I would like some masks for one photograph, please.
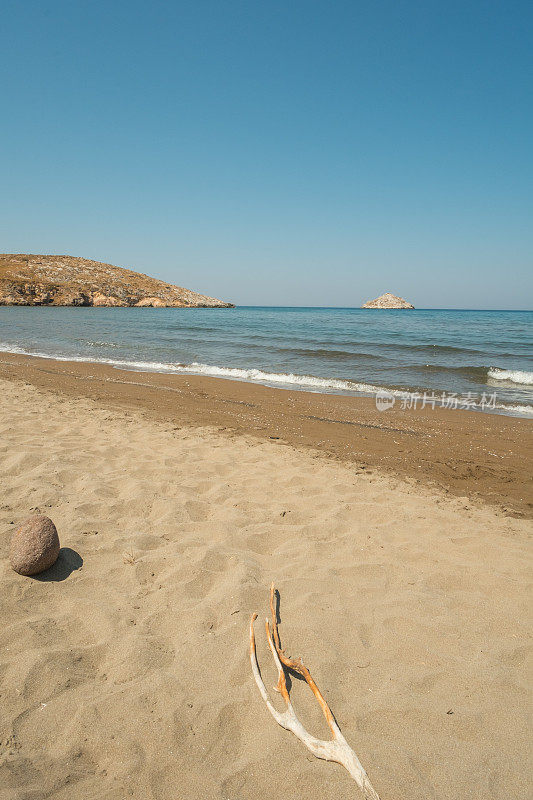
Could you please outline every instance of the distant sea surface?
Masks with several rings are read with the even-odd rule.
[[[340,394],[372,394],[384,388],[400,399],[405,392],[452,394],[480,401],[484,394],[492,411],[533,417],[533,312],[420,310],[373,310],[324,308],[240,307],[233,309],[164,309],[0,307],[0,350],[61,359],[103,363],[138,371],[197,374],[255,382],[279,387]]]

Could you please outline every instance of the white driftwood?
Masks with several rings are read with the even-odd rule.
[[[253,675],[262,697],[275,720],[280,726],[291,732],[318,758],[339,763],[346,768],[361,790],[366,800],[379,800],[379,796],[373,788],[365,771],[354,752],[344,738],[328,705],[307,669],[299,659],[289,659],[281,649],[274,603],[275,588],[272,583],[270,601],[273,629],[271,633],[268,619],[265,619],[266,636],[278,671],[278,683],[275,689],[281,693],[286,705],[286,711],[282,713],[278,712],[271,703],[259,670],[255,645],[254,622],[258,614],[253,614],[250,624],[250,658]],[[309,686],[320,705],[333,736],[331,740],[319,740],[308,733],[296,716],[292,705],[287,687],[284,666],[295,671],[302,676]]]

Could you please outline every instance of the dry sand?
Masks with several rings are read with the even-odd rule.
[[[267,611],[269,583],[274,579],[281,592],[281,634],[288,653],[302,655],[383,800],[473,799],[522,800],[529,798],[528,707],[528,521],[376,470],[371,474],[318,453],[282,443],[156,420],[142,407],[129,411],[80,396],[43,390],[16,380],[0,380],[0,453],[3,491],[0,507],[1,626],[0,631],[0,799],[5,800],[88,800],[99,798],[261,800],[274,797],[334,800],[361,796],[343,768],[314,759],[294,737],[277,726],[265,707],[253,682],[247,651],[250,613]],[[10,570],[6,557],[13,524],[38,511],[53,518],[65,549],[55,567],[40,579],[23,578]],[[292,694],[297,711],[314,734],[328,734],[309,693],[297,681]],[[269,687],[275,678],[258,624],[259,657]]]

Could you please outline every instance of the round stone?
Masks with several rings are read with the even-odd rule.
[[[12,569],[19,574],[27,576],[37,574],[51,567],[57,559],[60,549],[59,537],[54,523],[47,516],[37,515],[28,518],[15,530],[12,536],[10,548],[10,561]]]

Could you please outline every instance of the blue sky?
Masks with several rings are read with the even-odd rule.
[[[401,294],[420,307],[525,308],[533,307],[533,132],[532,73],[533,5],[528,2],[414,2],[388,1],[194,2],[28,1],[3,3],[2,18],[1,234],[2,252],[68,253],[125,266],[241,304],[356,306],[386,290]]]

